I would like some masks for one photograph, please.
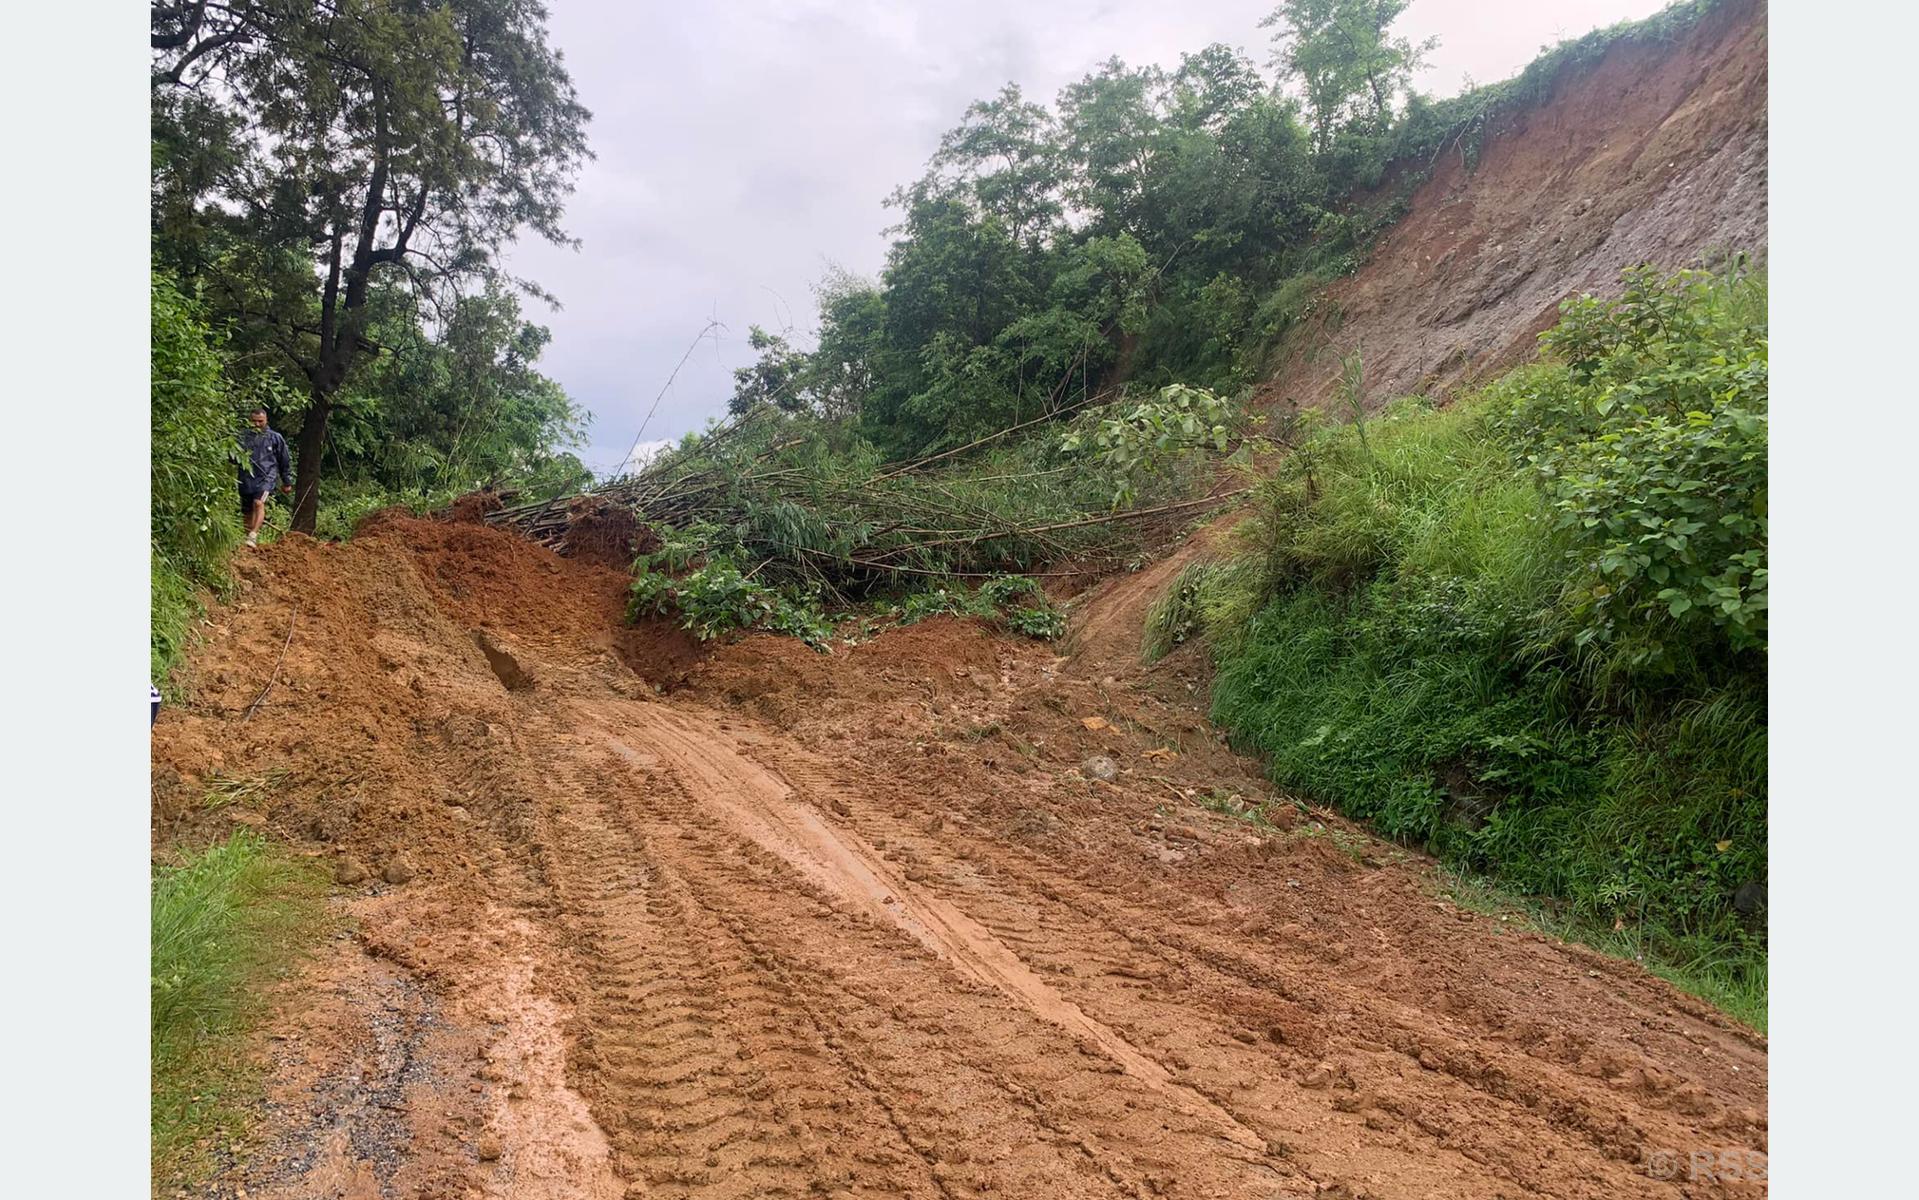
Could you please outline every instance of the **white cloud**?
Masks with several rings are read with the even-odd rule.
[[[601,478],[608,478],[632,473],[642,468],[655,457],[676,443],[674,439],[661,438],[645,440],[635,444],[618,469],[605,473]]]

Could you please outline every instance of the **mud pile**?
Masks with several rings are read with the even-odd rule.
[[[807,1194],[1589,1196],[1642,1194],[1651,1155],[1701,1145],[1765,1149],[1765,1042],[1638,970],[1459,909],[1437,894],[1428,863],[1272,792],[1209,728],[1179,670],[1142,674],[1132,648],[1150,581],[1116,579],[1075,602],[1075,654],[941,618],[827,654],[764,636],[700,650],[673,631],[620,625],[625,577],[482,526],[387,514],[347,545],[291,539],[242,560],[243,584],[192,660],[192,701],[163,713],[154,733],[156,854],[248,824],[332,866],[354,930],[298,980],[260,1055],[273,1097],[257,1148],[233,1159],[217,1193],[281,1197],[352,1193],[607,1197]],[[275,686],[246,718],[284,648]]]

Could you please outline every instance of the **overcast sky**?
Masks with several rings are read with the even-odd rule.
[[[1257,27],[1272,3],[1229,0],[972,0],[965,4],[867,0],[721,0],[709,4],[551,0],[550,34],[594,118],[588,132],[597,159],[583,170],[565,222],[580,249],[523,244],[509,266],[555,293],[564,307],[553,313],[530,301],[528,315],[554,330],[541,367],[594,415],[586,463],[603,474],[620,464],[662,386],[708,319],[726,330],[697,349],[659,405],[645,439],[674,438],[724,411],[733,368],[749,361],[748,325],[790,330],[809,345],[816,317],[810,288],[830,262],[871,277],[884,262],[887,194],[919,175],[943,131],[957,123],[966,105],[1012,81],[1043,102],[1109,57],[1174,66],[1181,52],[1225,41],[1266,62],[1269,32]],[[1436,33],[1442,41],[1417,85],[1436,96],[1512,75],[1549,43],[1661,8],[1661,0],[1414,0],[1397,30],[1417,40]]]

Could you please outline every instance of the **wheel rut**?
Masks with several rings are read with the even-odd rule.
[[[908,1066],[916,1076],[906,1090],[993,1096],[993,1107],[1017,1106],[990,1119],[978,1110],[942,1113],[924,1104],[888,1113],[890,1124],[924,1161],[949,1167],[1002,1156],[995,1147],[1020,1140],[1019,1126],[1038,1131],[1076,1176],[1090,1167],[1125,1194],[1151,1194],[1155,1155],[1144,1144],[1176,1135],[1210,1144],[1223,1166],[1261,1179],[1265,1194],[1296,1172],[1268,1163],[1266,1139],[1202,1093],[1175,1079],[1172,1070],[1062,995],[984,924],[914,880],[876,850],[799,799],[782,776],[741,753],[717,728],[658,706],[642,705],[617,733],[583,713],[574,730],[595,728],[609,751],[633,777],[648,780],[654,823],[643,836],[652,853],[680,859],[670,866],[742,946],[782,976],[792,1008],[808,1011],[829,1048],[869,1044],[873,1051],[842,1064],[874,1097],[899,1094],[894,1075]],[[1102,1117],[1050,1099],[1080,1083],[1087,1098],[1112,1090],[1115,1075],[1124,1077],[1120,1110],[1159,1115],[1162,1130],[1131,1136]],[[814,955],[788,947],[773,929],[805,929]],[[793,909],[787,922],[768,922],[761,899]],[[996,1139],[971,1136],[982,1121],[1010,1126]],[[1016,1076],[1038,1072],[1037,1086],[1021,1086]],[[836,948],[828,958],[814,957],[827,944]],[[914,1043],[909,1054],[890,1043]]]

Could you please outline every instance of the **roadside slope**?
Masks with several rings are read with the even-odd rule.
[[[1537,334],[1555,322],[1559,301],[1580,292],[1617,294],[1621,268],[1641,262],[1677,269],[1713,252],[1742,251],[1763,256],[1767,245],[1767,10],[1762,0],[1726,0],[1673,43],[1620,41],[1595,63],[1565,67],[1549,99],[1494,119],[1472,165],[1463,143],[1442,150],[1404,218],[1391,229],[1358,272],[1328,288],[1316,320],[1294,334],[1286,360],[1259,392],[1265,404],[1325,402],[1340,376],[1339,354],[1358,350],[1363,356],[1370,404],[1407,394],[1444,394],[1529,359]]]

